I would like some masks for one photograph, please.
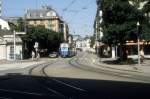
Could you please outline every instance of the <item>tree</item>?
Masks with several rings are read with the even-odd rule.
[[[134,34],[137,32],[137,28],[136,24],[139,20],[142,25],[145,21],[146,20],[142,12],[137,10],[136,7],[130,5],[128,1],[129,0],[102,0],[102,4],[101,8],[103,12],[103,21],[102,25],[104,33],[103,42],[111,46],[117,45],[119,44],[121,48],[120,58],[123,60],[125,60],[127,59],[126,46],[126,41],[129,40],[133,40],[133,37],[137,35]],[[144,25],[143,26],[144,28]],[[134,36],[131,36],[132,35]]]
[[[95,36],[94,35],[90,37],[91,43],[90,41],[90,46],[92,49],[95,43]]]
[[[45,55],[49,55],[47,54],[53,51],[58,51],[60,44],[61,43],[63,42],[63,33],[59,32],[56,32],[49,29],[47,29],[43,26],[33,26],[27,25],[26,28],[27,31],[25,32],[27,32],[26,35],[22,35],[21,37],[24,45],[25,46],[26,44],[27,48],[25,52],[27,56],[28,55],[27,57],[29,57],[29,54],[30,56],[32,50],[34,50],[34,47],[33,47],[36,41],[37,42],[39,43],[39,48],[40,50],[44,50],[45,51]],[[16,28],[14,29],[17,31],[25,31],[25,21],[21,18],[19,19],[18,20],[18,24]]]
[[[19,18],[17,21],[17,26],[15,30],[18,31],[25,31],[25,20],[23,18]]]
[[[147,45],[149,41],[150,43],[150,27],[149,29],[150,25],[150,18],[149,20],[150,16],[149,14],[150,12],[150,1],[148,0],[130,0],[130,4],[132,5],[142,13],[145,15],[145,20],[141,19],[138,20],[143,23],[142,24],[141,23],[142,29],[141,33],[142,31],[141,38],[141,39],[145,41],[144,43],[148,42],[147,43]]]
[[[61,43],[63,42],[63,33],[55,32],[51,30],[47,29],[43,28],[45,27],[38,26],[36,27],[32,26],[28,26],[27,29],[27,34],[22,37],[23,41],[27,43],[28,51],[29,49],[28,54],[31,53],[32,49],[33,51],[34,49],[33,47],[35,42],[38,42],[39,44],[39,49],[45,49],[47,50],[46,54],[48,55],[48,53],[50,53],[52,51],[58,51],[60,44]]]

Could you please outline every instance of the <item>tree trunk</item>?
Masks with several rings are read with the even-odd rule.
[[[122,44],[120,46],[120,51],[121,49],[120,54],[120,58],[122,61],[127,60],[128,53],[126,45]]]
[[[126,60],[127,60],[128,53],[126,45],[122,45],[122,57],[123,61]]]

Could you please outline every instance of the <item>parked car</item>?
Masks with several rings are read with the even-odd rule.
[[[55,58],[59,57],[59,56],[58,52],[53,52],[49,54],[50,59],[51,58]]]

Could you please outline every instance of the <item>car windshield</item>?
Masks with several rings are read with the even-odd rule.
[[[53,77],[77,79],[101,80],[112,81],[139,83],[150,83],[150,0],[0,0],[0,75],[3,76],[9,74],[44,77]]]

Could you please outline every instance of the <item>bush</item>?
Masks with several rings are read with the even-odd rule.
[[[122,65],[126,65],[135,64],[135,61],[133,59],[129,58],[127,60],[123,60],[119,58],[116,63]]]

